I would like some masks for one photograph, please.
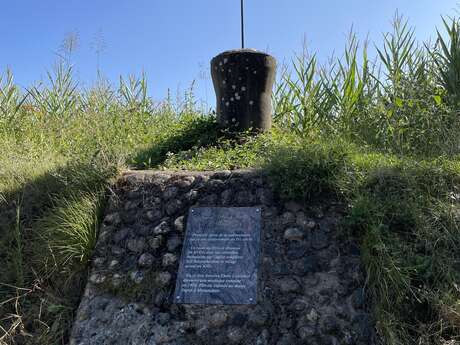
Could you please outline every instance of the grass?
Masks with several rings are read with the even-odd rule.
[[[290,133],[284,133],[282,141],[278,140],[280,133],[275,132],[252,139],[246,154],[241,154],[242,147],[238,144],[202,150],[165,162],[164,168],[187,168],[192,167],[225,169],[248,166],[246,157],[259,157],[248,165],[266,169],[276,190],[283,198],[299,200],[308,203],[328,195],[341,198],[348,203],[348,215],[342,226],[344,239],[351,236],[359,239],[367,275],[367,291],[375,306],[374,313],[379,334],[390,344],[441,344],[445,341],[452,340],[460,341],[460,291],[457,284],[460,278],[460,197],[460,160],[443,158],[425,159],[381,153],[361,149],[355,145],[340,141],[298,138]],[[264,148],[265,158],[260,159],[260,147]]]
[[[203,170],[255,167],[267,170],[277,192],[283,197],[308,203],[317,198],[333,195],[348,203],[348,215],[342,227],[344,238],[351,235],[359,239],[367,276],[367,291],[373,303],[378,332],[387,344],[444,344],[449,341],[460,341],[460,290],[458,286],[460,267],[460,119],[459,114],[460,46],[458,20],[445,20],[445,34],[438,31],[436,44],[419,44],[413,31],[400,16],[394,19],[394,30],[384,36],[374,61],[369,58],[367,43],[361,44],[352,32],[343,54],[325,66],[320,66],[314,54],[304,51],[282,70],[274,93],[275,125],[272,131],[255,136],[244,133],[237,135],[217,130],[214,116],[196,109],[192,87],[178,104],[167,100],[157,103],[149,98],[145,76],[121,78],[117,88],[101,78],[90,90],[82,90],[73,76],[73,67],[65,60],[60,60],[44,82],[25,90],[18,89],[9,70],[0,80],[0,259],[5,263],[0,268],[0,341],[9,344],[64,344],[84,285],[108,186],[125,167]]]

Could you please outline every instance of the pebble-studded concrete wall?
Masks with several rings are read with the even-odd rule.
[[[374,344],[373,322],[367,310],[358,248],[353,243],[337,239],[337,230],[344,211],[340,203],[330,201],[310,207],[293,202],[282,202],[274,195],[264,175],[255,171],[222,171],[205,173],[131,172],[125,174],[114,187],[101,229],[87,288],[79,308],[71,338],[71,345],[134,344],[167,344],[172,345],[219,344],[275,345],[318,344]],[[172,300],[188,210],[192,206],[262,206],[262,247],[257,305],[230,306],[176,305]]]

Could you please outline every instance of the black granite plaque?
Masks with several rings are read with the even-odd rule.
[[[257,299],[257,284],[260,244],[261,216],[260,208],[253,207],[229,208],[208,207],[204,208],[192,208],[189,213],[185,239],[182,252],[174,297],[176,303],[187,304],[255,304]]]

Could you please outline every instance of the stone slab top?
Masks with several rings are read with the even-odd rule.
[[[176,176],[180,177],[193,176],[193,177],[200,176],[206,176],[212,178],[220,178],[243,177],[249,178],[259,176],[265,176],[266,172],[261,169],[237,169],[233,170],[225,170],[203,171],[165,170],[124,170],[118,180],[119,182],[138,183],[147,182],[149,179],[157,177],[168,177]]]

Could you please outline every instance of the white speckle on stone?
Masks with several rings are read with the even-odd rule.
[[[246,70],[249,70],[249,67],[245,67]]]
[[[121,285],[122,281],[122,276],[119,274],[114,274],[112,278],[112,285],[115,287],[119,287]]]
[[[136,284],[141,284],[144,279],[144,273],[140,271],[132,271],[134,272],[130,272],[129,276],[132,281]]]
[[[253,74],[257,74],[257,71],[253,71]]]
[[[249,100],[249,104],[252,106],[254,103],[255,102],[251,100],[250,102]]]
[[[223,98],[220,100],[225,101],[225,97],[221,97]]]
[[[234,99],[233,96],[232,98],[231,96],[230,101],[232,101],[233,103]]]
[[[233,71],[230,69],[227,71],[230,73]]]
[[[224,63],[225,65],[228,61],[228,58],[224,58],[223,64]]]
[[[96,284],[100,284],[104,282],[106,278],[105,276],[99,273],[95,273],[91,275],[90,278],[91,283]]]
[[[237,100],[240,100],[242,98],[239,96],[235,96],[236,101]]]
[[[236,122],[236,119],[234,118],[231,119],[232,122]]]
[[[232,85],[232,89],[236,90],[234,89],[236,89],[236,85]]]
[[[220,63],[219,61],[219,66],[222,66],[223,65],[222,60]]]
[[[246,87],[244,86],[242,86],[241,89],[241,91],[244,91],[242,92],[246,91]]]
[[[223,80],[223,85],[226,85],[226,80]]]
[[[230,104],[231,103],[227,102],[224,104],[228,107]]]
[[[237,91],[235,94],[235,97],[239,97],[239,95]]]
[[[118,260],[112,260],[109,265],[109,268],[112,269],[114,269],[117,265],[118,267],[119,262]]]

